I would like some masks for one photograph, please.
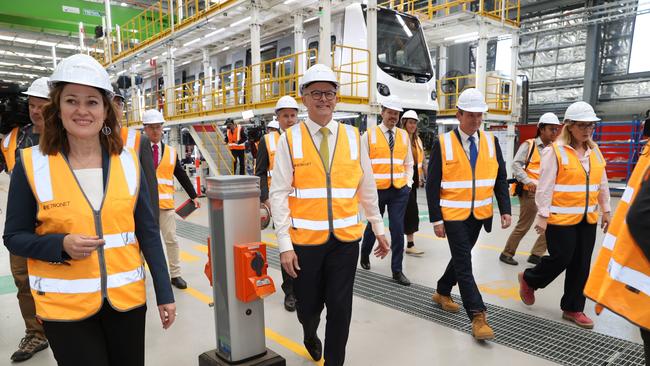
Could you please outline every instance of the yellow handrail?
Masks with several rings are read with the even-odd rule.
[[[491,18],[518,27],[520,23],[520,0],[498,0],[488,3],[482,0],[439,0],[435,2],[431,0],[425,2],[421,0],[389,0],[378,4],[379,6],[389,8],[401,12],[416,16],[422,19],[431,20],[438,17],[445,16],[461,12],[468,11],[482,16]]]

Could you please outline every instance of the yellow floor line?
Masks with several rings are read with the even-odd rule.
[[[265,337],[277,343],[300,356],[311,361],[316,365],[323,366],[323,360],[317,362],[313,362],[309,354],[303,345],[296,342],[276,332],[269,328],[265,328]],[[184,292],[206,304],[210,304],[212,301],[212,297],[206,295],[194,288],[190,287],[183,290]]]
[[[198,251],[203,253],[206,254],[208,253],[208,250],[206,245],[194,245],[193,248]]]
[[[181,250],[180,253],[180,260],[185,262],[189,262],[198,261],[199,259],[200,258],[187,252]]]

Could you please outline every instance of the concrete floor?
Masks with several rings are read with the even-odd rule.
[[[546,365],[552,362],[497,344],[476,342],[467,334],[355,297],[350,338],[348,343],[346,365],[422,365],[443,364],[466,365],[475,364],[500,366],[506,363],[518,365]],[[212,308],[208,307],[212,292],[202,269],[206,261],[205,245],[179,237],[182,252],[183,276],[191,287],[185,291],[174,289],[179,316],[171,329],[163,332],[155,306],[155,298],[149,281],[148,286],[147,365],[197,365],[198,355],[215,347],[214,317]],[[532,307],[524,306],[518,298],[516,274],[526,267],[524,263],[535,237],[531,232],[523,241],[517,259],[523,263],[516,267],[506,265],[498,261],[498,256],[510,231],[497,228],[491,234],[482,233],[473,254],[475,276],[486,302],[562,322],[559,306],[563,283],[563,275],[546,289],[538,292],[536,304]],[[283,296],[279,291],[265,300],[266,334],[267,346],[286,358],[288,365],[314,365],[302,345],[302,331],[294,313],[287,313],[282,306]],[[446,240],[436,239],[427,218],[424,192],[420,189],[421,230],[416,236],[416,245],[427,253],[421,257],[405,256],[404,271],[412,282],[434,287],[450,257]],[[0,292],[0,365],[9,364],[9,357],[16,348],[24,329],[14,291]],[[586,312],[597,322],[594,331],[639,343],[638,329],[609,312],[595,317],[593,303],[588,301]],[[23,364],[35,366],[57,365],[49,348]],[[10,280],[8,253],[4,246],[0,246],[0,285]],[[390,276],[390,260],[371,259],[373,271]],[[187,219],[193,223],[208,226],[207,211],[204,206]],[[0,177],[0,207],[5,208],[9,178],[4,173]],[[278,286],[281,281],[280,271],[270,268],[269,272]],[[271,230],[263,232],[263,239],[272,243],[274,236]],[[177,203],[186,200],[184,192],[177,192]],[[319,334],[324,337],[324,315]],[[596,243],[598,248],[602,239],[600,232]],[[518,209],[514,206],[515,221]],[[613,199],[614,208],[618,199]],[[5,220],[0,220],[1,229]]]

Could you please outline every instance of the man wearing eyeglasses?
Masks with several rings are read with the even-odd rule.
[[[360,218],[359,206],[361,205],[379,243],[375,251],[376,256],[384,258],[390,250],[384,235],[384,226],[378,207],[377,191],[367,151],[363,150],[358,130],[352,126],[341,124],[333,120],[333,112],[337,102],[338,81],[331,68],[317,63],[305,72],[300,87],[303,103],[307,109],[308,119],[288,129],[280,138],[276,152],[270,194],[270,200],[283,269],[294,279],[294,290],[297,301],[297,316],[303,327],[305,348],[316,362],[323,356],[322,344],[316,333],[323,308],[327,307],[324,356],[326,365],[343,365],[352,311],[352,293],[361,238],[364,226]]]
[[[520,204],[520,211],[518,223],[507,240],[505,248],[499,257],[500,261],[510,265],[518,265],[517,261],[513,258],[520,242],[532,226],[537,214],[537,208],[535,202],[535,195],[541,167],[541,153],[543,149],[553,143],[557,138],[562,127],[558,117],[550,112],[542,115],[538,123],[537,134],[535,138],[524,141],[517,152],[512,165],[514,176],[521,186],[517,193]],[[532,249],[527,262],[537,265],[546,251],[547,245],[544,235],[539,235]]]

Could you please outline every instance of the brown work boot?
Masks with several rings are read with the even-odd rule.
[[[432,299],[435,303],[439,304],[443,310],[448,312],[455,313],[459,312],[460,308],[460,306],[454,302],[452,298],[449,296],[445,296],[438,293],[434,293],[436,294],[433,294]]]
[[[20,342],[19,347],[17,351],[12,354],[11,360],[15,362],[19,362],[24,361],[31,358],[34,354],[45,349],[49,346],[48,342],[45,338],[32,334],[27,334]]]
[[[495,338],[494,332],[487,322],[486,317],[486,312],[480,312],[473,315],[472,324],[472,333],[473,337],[477,340],[487,340]]]

